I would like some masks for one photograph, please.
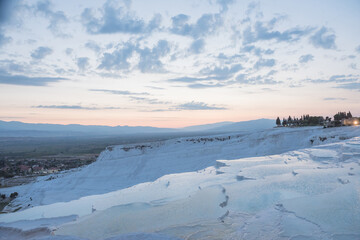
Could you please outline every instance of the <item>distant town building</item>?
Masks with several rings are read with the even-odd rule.
[[[26,173],[31,173],[32,171],[31,167],[26,165],[20,165],[19,168],[21,172]]]
[[[49,168],[47,171],[47,173],[56,173],[60,170],[57,168]]]
[[[342,125],[349,126],[359,125],[360,123],[360,118],[352,117],[353,118],[343,119],[342,120]]]
[[[34,173],[38,173],[42,172],[44,168],[41,166],[33,166],[33,169]]]

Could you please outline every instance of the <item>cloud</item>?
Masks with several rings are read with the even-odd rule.
[[[281,65],[281,70],[286,71],[290,71],[295,72],[299,70],[300,69],[298,64],[294,63],[292,64],[285,63]]]
[[[98,68],[101,69],[111,70],[112,69],[116,70],[129,69],[130,65],[128,61],[128,59],[132,56],[133,52],[138,48],[136,46],[130,43],[126,43],[122,48],[116,50],[111,53],[104,53],[102,59],[101,58],[101,63]]]
[[[255,63],[254,68],[256,69],[260,69],[264,67],[273,67],[276,63],[275,59],[260,59]]]
[[[272,70],[268,72],[269,73],[265,75],[267,76],[271,76],[277,73],[277,71],[276,70]]]
[[[235,64],[231,66],[215,66],[203,68],[198,75],[201,75],[198,77],[191,77],[187,76],[176,78],[166,80],[169,82],[176,82],[189,83],[188,87],[194,89],[201,89],[208,88],[223,87],[234,83],[231,81],[235,74],[242,70],[243,68],[241,64]]]
[[[31,55],[32,58],[38,60],[40,60],[51,54],[52,54],[53,50],[50,48],[41,46],[34,50],[34,51]]]
[[[348,65],[350,66],[349,67],[352,69],[357,70],[357,64],[356,63],[352,63]]]
[[[139,92],[141,93],[127,91],[119,90],[115,90],[99,89],[90,89],[89,91],[101,92],[113,94],[118,95],[150,95],[149,93],[145,92]]]
[[[201,89],[212,88],[223,87],[226,85],[218,83],[216,84],[208,84],[196,83],[194,84],[189,84],[188,87],[194,89]]]
[[[190,18],[190,16],[183,14],[179,14],[173,17],[172,18],[172,26],[171,31],[176,34],[183,35],[190,35],[193,27],[188,24],[187,23]]]
[[[247,7],[246,14],[249,15],[255,10],[260,8],[260,3],[255,1],[252,2],[251,1]]]
[[[210,105],[203,102],[198,102],[192,101],[187,103],[176,105],[175,106],[164,109],[160,109],[150,110],[152,112],[158,112],[171,111],[175,111],[192,110],[190,111],[197,110],[226,110],[227,108],[220,106],[214,105]]]
[[[266,49],[266,50],[256,47],[253,45],[247,45],[243,47],[240,50],[240,52],[253,53],[257,56],[260,56],[264,54],[266,55],[270,55],[274,53],[274,51],[270,49]]]
[[[308,81],[312,83],[321,84],[332,83],[336,83],[336,85],[332,87],[335,88],[351,90],[360,90],[360,75],[356,75],[351,74],[347,75],[334,75],[327,79],[305,79]]]
[[[201,102],[197,102],[191,101],[193,102],[190,102],[182,104],[176,106],[175,109],[180,110],[224,110],[228,108],[222,107],[221,107],[214,105],[209,105],[205,103]]]
[[[165,88],[152,86],[146,86],[146,87],[157,90],[165,90]]]
[[[20,64],[12,60],[0,60],[0,74],[6,75],[10,75],[9,72],[18,72],[22,73],[25,72],[25,67],[29,67],[28,66],[24,66],[24,64]]]
[[[65,78],[49,77],[29,77],[21,75],[0,75],[0,84],[22,85],[27,86],[45,86],[53,82],[58,82],[64,80],[69,80]]]
[[[163,64],[160,59],[165,56],[170,52],[171,48],[169,42],[165,40],[159,40],[153,48],[146,47],[142,48],[129,42],[123,45],[122,48],[116,50],[111,53],[104,53],[102,58],[101,63],[98,68],[100,69],[115,70],[130,69],[130,63],[128,60],[132,57],[133,53],[138,53],[140,57],[137,66],[142,73],[162,72],[164,71]]]
[[[221,67],[216,66],[205,68],[200,71],[200,73],[208,76],[207,79],[210,80],[227,80],[231,78],[236,73],[243,69],[242,65],[240,64],[235,64],[230,67],[227,66]]]
[[[31,45],[32,45],[38,42],[36,41],[38,40],[31,39],[29,39],[25,42]]]
[[[275,92],[276,90],[269,88],[262,88],[260,89],[266,92]]]
[[[71,48],[66,48],[65,51],[66,55],[71,55],[73,53],[73,49]]]
[[[169,104],[171,103],[167,101],[163,101],[156,99],[152,98],[140,97],[130,96],[129,98],[132,100],[140,103],[143,102],[153,105],[164,104]]]
[[[348,56],[344,56],[340,59],[342,60],[351,59],[355,59],[356,57],[356,55],[346,55]]]
[[[323,27],[317,31],[314,35],[310,37],[310,43],[311,43],[317,48],[331,49],[335,49],[336,47],[335,41],[336,37],[336,36],[332,31],[325,27]]]
[[[350,83],[346,83],[337,85],[335,88],[345,89],[352,90],[360,90],[360,82],[352,82]]]
[[[305,79],[308,81],[314,83],[344,83],[349,82],[351,83],[360,81],[360,79],[359,75],[354,75],[351,74],[347,75],[334,75],[330,77],[327,79]]]
[[[258,41],[271,40],[275,40],[279,42],[291,42],[296,41],[305,36],[309,34],[313,29],[308,27],[304,28],[297,27],[288,29],[281,32],[274,29],[275,24],[284,18],[282,17],[274,18],[268,22],[264,22],[256,21],[253,27],[250,26],[245,29],[242,34],[244,44],[254,43]]]
[[[195,39],[206,36],[215,32],[221,26],[223,22],[221,16],[218,14],[204,14],[193,24],[189,24],[188,22],[190,18],[188,15],[180,14],[172,17],[172,26],[169,31],[174,34],[193,37]]]
[[[40,105],[36,106],[33,106],[33,108],[37,108],[52,109],[64,109],[81,110],[105,110],[118,109],[122,109],[124,108],[116,107],[86,107],[79,105]]]
[[[159,40],[155,46],[152,49],[148,48],[141,49],[137,49],[140,54],[140,60],[138,64],[138,69],[139,67],[140,71],[144,73],[149,72],[149,73],[154,72],[161,72],[165,69],[163,69],[163,64],[160,60],[160,58],[166,56],[170,51],[170,45],[168,41],[164,40]]]
[[[283,83],[280,81],[276,81],[270,77],[268,76],[257,76],[251,77],[245,74],[239,74],[236,78],[236,82],[241,84],[252,85],[271,85]]]
[[[137,34],[150,32],[160,27],[161,21],[161,15],[155,15],[149,23],[147,23],[142,19],[135,16],[129,13],[125,7],[120,6],[114,1],[108,0],[103,6],[101,10],[99,11],[101,16],[98,18],[95,17],[95,13],[92,9],[88,8],[84,9],[81,15],[82,22],[88,33],[93,34],[109,34],[120,33]],[[129,4],[126,6],[129,7]]]
[[[228,11],[228,7],[229,5],[234,3],[236,1],[232,0],[217,0],[216,3],[220,5],[220,11],[221,13],[226,12]]]
[[[204,39],[196,39],[198,40],[194,40],[190,47],[189,51],[192,53],[197,54],[201,53],[204,49],[205,43]]]
[[[167,109],[155,109],[145,110],[148,112],[160,112],[173,111],[194,110],[224,110],[228,109],[222,106],[212,105],[210,105],[202,102],[198,102],[192,101],[182,104],[175,105],[165,108]],[[165,101],[161,101],[157,99],[146,98],[140,97],[129,97],[133,100],[137,102],[142,102],[153,105],[166,104],[171,104],[171,102]]]
[[[10,37],[5,36],[4,34],[0,32],[0,47],[1,47],[6,44],[11,42],[12,40],[12,38]],[[0,30],[1,32],[1,28]]]
[[[170,79],[169,79],[166,81],[173,82],[181,82],[188,83],[202,81],[211,80],[207,77],[205,77],[201,78],[184,76],[185,77],[181,77]]]
[[[360,45],[356,47],[355,50],[357,53],[360,53]]]
[[[89,63],[89,58],[85,57],[79,57],[81,58],[77,58],[77,65],[80,71],[84,71],[87,67],[88,69]]]
[[[342,100],[347,100],[347,98],[340,98],[328,97],[330,98],[325,98],[322,100],[329,101],[335,101],[339,100],[344,101]]]
[[[62,75],[66,73],[67,71],[63,68],[56,68],[55,71],[57,74]]]
[[[249,59],[245,54],[238,54],[230,55],[226,55],[223,53],[219,53],[218,56],[215,57],[222,62],[227,64],[231,64],[235,62],[246,61],[250,60]]]
[[[68,35],[62,33],[62,32],[59,27],[59,24],[68,22],[68,18],[66,16],[63,11],[56,11],[56,12],[51,9],[51,4],[49,0],[45,0],[43,1],[39,1],[35,6],[35,12],[41,14],[49,19],[50,23],[48,27],[48,29],[52,31],[56,36],[64,37],[68,37]]]
[[[299,63],[306,63],[310,61],[313,61],[314,60],[314,56],[310,54],[306,54],[308,55],[304,55],[300,56],[299,61]]]
[[[85,45],[86,48],[87,46],[87,48],[92,50],[96,53],[100,52],[101,48],[96,42],[92,41],[88,41]]]

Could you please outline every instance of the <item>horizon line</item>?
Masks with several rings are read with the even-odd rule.
[[[47,125],[54,125],[69,126],[73,125],[84,126],[92,127],[90,126],[107,127],[114,127],[112,128],[119,127],[147,127],[151,128],[168,129],[180,129],[190,127],[198,126],[215,124],[220,123],[229,123],[247,122],[261,120],[273,120],[275,123],[276,118],[272,119],[273,118],[258,118],[256,119],[247,120],[239,121],[224,121],[214,122],[199,124],[189,125],[182,127],[158,127],[147,125],[107,125],[87,124],[71,123],[67,124],[55,123],[32,122],[15,121],[13,120],[8,121],[0,119],[1,122],[12,123],[10,122],[28,124]]]

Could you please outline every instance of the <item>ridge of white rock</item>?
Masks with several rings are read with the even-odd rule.
[[[276,129],[244,135],[219,135],[211,137],[184,138],[146,144],[107,147],[96,162],[78,171],[65,174],[57,179],[49,181],[40,180],[36,183],[16,188],[21,196],[17,201],[18,206],[26,206],[28,196],[38,189],[38,193],[42,193],[33,207],[13,213],[0,215],[0,228],[29,230],[38,228],[51,219],[52,223],[45,226],[58,236],[72,236],[83,239],[103,239],[117,236],[117,239],[130,239],[136,231],[151,240],[163,235],[167,239],[299,239],[360,239],[360,128],[352,127],[327,129],[313,128]],[[61,193],[71,195],[61,198]]]
[[[309,127],[307,128],[279,128],[245,134],[228,134],[205,137],[189,137],[149,143],[111,146],[101,153],[96,162],[81,169],[71,171],[67,173],[57,174],[53,180],[49,181],[49,176],[40,177],[37,182],[28,185],[11,188],[4,190],[5,193],[18,192],[19,196],[6,210],[10,210],[60,202],[65,202],[96,194],[102,194],[129,187],[144,182],[154,181],[158,178],[167,174],[197,171],[216,164],[216,160],[221,159],[231,160],[246,157],[262,156],[282,153],[288,151],[341,140],[360,135],[360,128],[339,128],[325,129],[317,127]]]

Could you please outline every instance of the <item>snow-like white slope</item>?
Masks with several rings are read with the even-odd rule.
[[[144,189],[135,191],[138,195],[131,203],[126,203],[126,197],[119,201],[118,195],[131,195],[135,189],[128,189],[129,192],[119,192],[107,196],[108,201],[92,201],[93,207],[102,210],[84,217],[75,222],[60,227],[55,234],[68,234],[93,239],[110,236],[114,234],[134,232],[158,232],[181,238],[205,239],[209,236],[219,239],[297,239],[303,238],[328,239],[360,238],[360,138],[356,138],[342,143],[331,144],[320,147],[290,152],[284,154],[230,161],[220,161],[224,166],[218,169],[210,167],[203,171],[166,176],[153,183],[137,187]],[[143,203],[133,203],[139,200]]]
[[[65,202],[96,194],[102,194],[129,187],[139,183],[153,181],[160,177],[168,174],[195,171],[215,165],[217,159],[234,159],[246,157],[262,156],[281,153],[288,151],[348,138],[360,135],[360,129],[350,127],[326,129],[315,127],[311,128],[278,128],[246,134],[229,134],[210,137],[195,137],[175,139],[166,141],[124,146],[125,145],[110,147],[100,155],[97,161],[92,164],[77,171],[58,175],[56,179],[48,181],[49,177],[39,178],[38,182],[32,184],[6,189],[4,193],[19,192],[19,197],[6,209],[10,210],[60,202]]]
[[[177,139],[159,143],[153,143],[149,146],[130,149],[118,146],[103,152],[98,161],[84,169],[51,181],[43,181],[19,188],[20,194],[29,194],[39,188],[45,193],[39,198],[41,205],[13,213],[0,215],[0,231],[9,231],[14,228],[26,230],[37,229],[47,222],[46,228],[54,228],[56,235],[68,235],[88,239],[103,239],[115,236],[119,239],[137,239],[133,232],[143,232],[143,238],[156,239],[165,236],[164,239],[180,238],[185,239],[360,239],[360,137],[349,138],[360,135],[359,128],[349,128],[327,129],[312,128],[290,129],[277,129],[241,136],[235,135],[217,136],[210,139],[190,138]],[[61,191],[72,196],[72,201],[63,202]],[[66,188],[66,184],[71,185],[70,176],[78,183]],[[98,191],[101,187],[106,188],[105,194]],[[61,190],[49,188],[59,185]],[[24,205],[29,201],[25,197],[17,199],[27,201]],[[46,193],[46,186],[53,195]],[[74,214],[81,218],[74,219]],[[96,190],[91,189],[91,183]]]

